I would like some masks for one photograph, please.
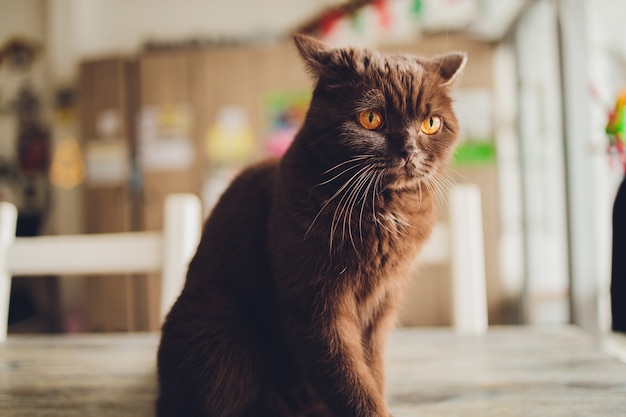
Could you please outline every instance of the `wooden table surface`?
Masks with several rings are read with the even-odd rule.
[[[399,329],[393,333],[387,351],[387,368],[388,400],[395,417],[551,417],[564,416],[626,417],[626,365],[606,354],[592,338],[576,328],[567,326],[546,328],[520,327],[495,327],[483,336],[459,335],[448,329]],[[158,334],[102,334],[98,335],[46,336],[10,336],[6,343],[0,345],[0,417],[64,416],[131,417],[152,416],[155,393],[155,356]]]

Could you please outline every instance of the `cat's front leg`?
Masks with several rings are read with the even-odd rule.
[[[317,391],[331,407],[338,417],[390,417],[382,390],[375,379],[367,362],[362,343],[362,336],[355,308],[347,299],[342,302],[335,303],[317,316],[310,328],[305,331],[306,358],[302,358],[306,361],[307,370]]]
[[[373,377],[377,384],[380,391],[384,396],[385,388],[384,357],[384,350],[389,333],[393,327],[396,316],[397,304],[396,298],[391,296],[387,296],[374,315],[374,318],[364,332],[363,337],[363,343],[366,359]]]

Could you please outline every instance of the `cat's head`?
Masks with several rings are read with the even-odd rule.
[[[430,59],[408,55],[386,55],[360,48],[331,48],[310,37],[295,35],[295,43],[316,83],[310,108],[303,129],[306,133],[307,149],[318,162],[332,174],[338,174],[348,169],[384,172],[380,180],[385,182],[385,187],[394,188],[414,187],[421,181],[427,182],[447,164],[452,154],[457,136],[458,124],[452,109],[448,89],[466,64],[466,53],[455,52]]]

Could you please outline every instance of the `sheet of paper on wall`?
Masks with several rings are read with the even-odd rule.
[[[192,115],[190,107],[184,104],[171,104],[173,105],[150,106],[144,107],[141,111],[139,123],[139,141],[138,145],[139,162],[144,171],[182,171],[190,168],[195,158],[195,151],[191,135],[191,127]]]
[[[207,131],[205,139],[205,148],[206,156],[210,161],[223,164],[236,164],[245,161],[251,157],[256,150],[256,144],[254,136],[247,112],[243,107],[237,106],[227,106],[219,110],[217,114],[214,122]]]
[[[86,146],[85,152],[86,172],[86,182],[88,186],[95,187],[103,187],[118,186],[124,184],[127,180],[129,173],[130,159],[128,146],[125,139],[116,139],[104,141],[89,141]]]

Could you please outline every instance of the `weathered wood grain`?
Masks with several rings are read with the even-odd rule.
[[[574,327],[533,328],[525,327],[492,328],[485,336],[463,336],[446,329],[399,329],[392,335],[387,351],[387,382],[389,403],[395,417],[546,417],[585,416],[626,417],[626,365],[607,355],[593,339]],[[0,346],[0,416],[15,417],[55,416],[72,417],[133,417],[152,416],[156,389],[155,372],[155,357],[158,333],[55,336],[10,336],[7,342]]]

